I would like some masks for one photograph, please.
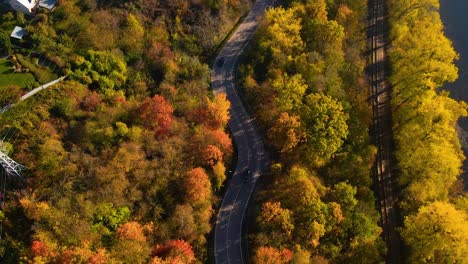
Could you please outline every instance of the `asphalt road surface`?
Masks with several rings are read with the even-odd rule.
[[[235,69],[239,57],[253,35],[258,24],[258,18],[262,16],[265,9],[273,4],[274,0],[257,0],[250,12],[217,56],[211,76],[212,86],[214,94],[226,93],[231,105],[229,126],[236,145],[238,154],[236,167],[218,212],[215,229],[214,249],[215,259],[217,264],[230,263],[246,263],[249,259],[243,251],[245,240],[243,229],[246,225],[245,216],[250,199],[255,188],[255,184],[266,165],[264,145],[253,120],[247,113],[239,96],[235,82]],[[247,170],[251,170],[248,179],[244,175]]]

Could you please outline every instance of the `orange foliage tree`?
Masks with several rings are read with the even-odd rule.
[[[222,162],[223,158],[223,153],[217,146],[211,145],[209,145],[204,149],[203,154],[203,159],[207,165],[214,166],[216,163],[221,162]]]
[[[273,247],[270,247],[264,246],[259,248],[258,248],[254,257],[253,262],[256,264],[281,264],[288,263],[292,258],[293,254],[290,250],[286,249],[281,250],[281,251]]]
[[[34,256],[47,257],[51,254],[51,253],[47,246],[44,242],[36,240],[32,241],[31,250]]]
[[[141,242],[145,242],[146,238],[143,232],[143,228],[142,227],[138,222],[132,221],[121,225],[117,230],[116,233],[116,237],[123,240],[132,240]]]
[[[187,200],[192,204],[209,200],[211,196],[211,183],[207,174],[204,169],[200,168],[195,168],[187,172],[185,180],[185,195]]]
[[[216,95],[215,99],[211,102],[208,103],[207,110],[207,117],[205,123],[209,128],[214,129],[218,129],[224,127],[227,123],[229,119],[229,114],[230,102],[226,98],[226,94],[222,93]]]

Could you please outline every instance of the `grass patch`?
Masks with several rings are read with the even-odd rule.
[[[20,54],[16,54],[19,63],[25,68],[29,69],[31,73],[33,73],[39,83],[44,84],[54,80],[58,78],[58,75],[54,73],[51,69],[48,68],[43,66],[37,65],[30,60],[31,59]]]
[[[0,59],[0,88],[4,88],[5,88],[10,85],[16,85],[22,88],[26,87],[27,85],[32,84],[36,82],[36,80],[33,74],[29,73],[16,73],[12,70],[13,65],[9,60],[5,59]],[[1,92],[3,91],[0,89],[0,93]]]

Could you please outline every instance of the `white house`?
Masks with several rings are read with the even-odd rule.
[[[10,36],[10,37],[18,39],[22,39],[25,33],[25,29],[21,27],[17,26],[16,26],[12,32]]]
[[[33,8],[35,8],[38,2],[38,0],[7,0],[7,1],[14,10],[27,14],[31,14]]]

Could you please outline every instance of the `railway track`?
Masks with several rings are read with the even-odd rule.
[[[379,208],[381,217],[380,224],[383,230],[382,236],[387,244],[388,250],[386,259],[386,263],[396,264],[402,262],[400,245],[400,238],[396,229],[398,221],[397,207],[398,195],[397,183],[392,170],[392,165],[394,164],[393,147],[392,121],[391,116],[391,90],[386,78],[386,46],[387,42],[385,36],[387,31],[386,26],[386,11],[385,0],[368,0],[369,13],[368,28],[368,45],[370,52],[368,63],[370,86],[371,102],[373,114],[373,118],[371,132],[372,143],[378,148],[376,159],[372,171],[372,175]]]

